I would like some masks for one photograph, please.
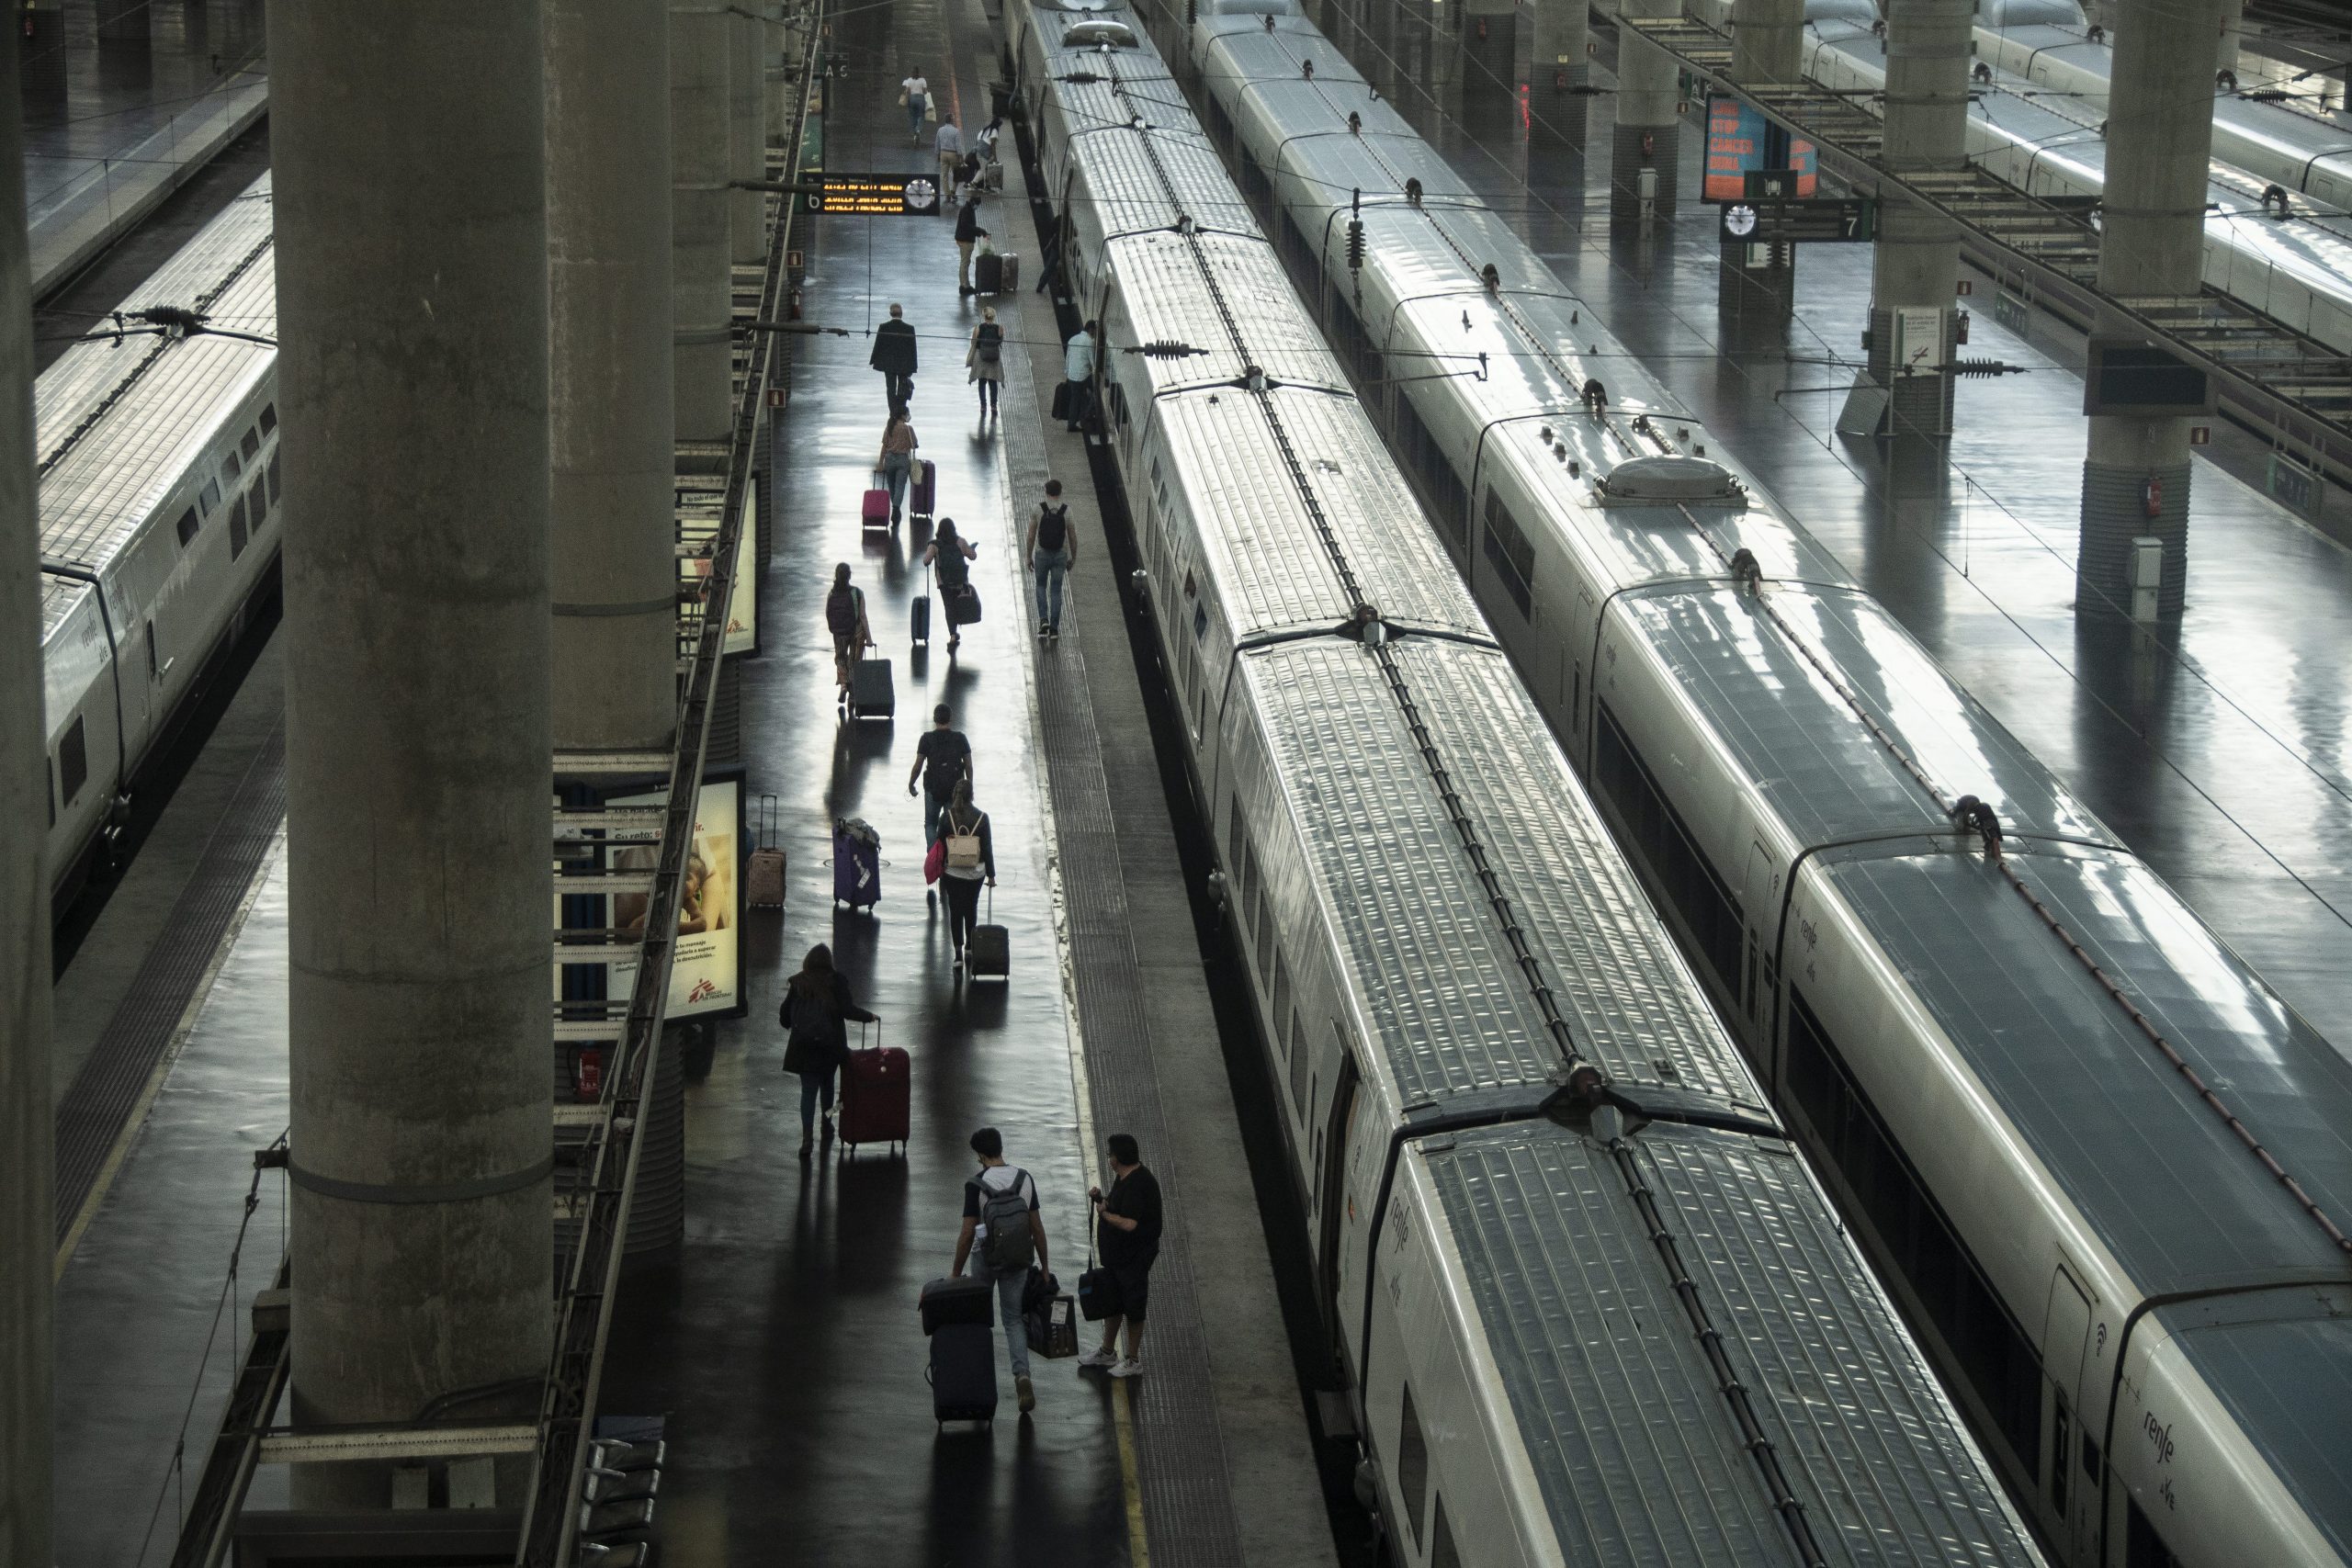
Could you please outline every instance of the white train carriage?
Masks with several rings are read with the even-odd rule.
[[[55,900],[69,898],[122,820],[128,795],[243,626],[254,604],[274,588],[280,531],[274,338],[276,317],[269,178],[264,175],[124,302],[130,326],[192,310],[218,330],[187,332],[185,324],[74,345],[38,378],[36,397],[43,597],[43,647],[51,807],[48,849]]]
[[[2290,217],[2278,217],[2263,200],[2267,181],[2217,160],[2211,169],[2202,255],[2203,281],[2251,308],[2334,347],[2352,353],[2352,217],[2320,194],[2294,202]],[[1966,135],[1969,158],[2014,186],[2041,197],[2096,198],[2103,193],[2107,143],[2098,131],[2105,107],[2033,87],[2005,70],[1973,96]],[[1877,106],[1883,85],[1885,38],[1872,29],[1871,0],[1812,0],[1808,6],[1807,74],[1868,107]]]
[[[1047,186],[1062,197],[1061,245],[1084,309],[1106,323],[1105,404],[1154,612],[1269,1054],[1290,1171],[1310,1229],[1325,1319],[1352,1375],[1360,1424],[1396,1561],[1410,1563],[2013,1562],[2037,1558],[1973,1445],[1798,1157],[1494,639],[1234,190],[1197,157],[1200,131],[1168,103],[1156,60],[1128,79],[1124,47],[1059,56],[1034,45],[1066,18],[1042,7],[1017,28]],[[1088,96],[1083,120],[1057,110],[1065,85]]]
[[[1828,1177],[2054,1554],[2081,1564],[2340,1563],[2352,1558],[2352,1259],[2323,1217],[2352,1218],[2352,1071],[1746,477],[1494,213],[1441,181],[1435,157],[1305,22],[1204,19],[1191,35],[1201,82],[1246,178],[1275,203],[1360,370],[1385,382],[1382,412],[1475,592],[1786,1118]],[[2198,1091],[2192,1072],[2242,1118],[2312,1201],[2309,1214]],[[1973,795],[2004,832],[1989,851],[1962,796]],[[1349,222],[1365,226],[1359,265],[1344,238]],[[1468,355],[1481,373],[1430,374]]]

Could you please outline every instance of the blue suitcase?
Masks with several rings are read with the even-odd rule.
[[[878,837],[872,827],[861,819],[837,819],[833,833],[834,901],[857,908],[871,908],[879,897]]]

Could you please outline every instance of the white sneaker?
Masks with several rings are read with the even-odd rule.
[[[1114,1349],[1098,1348],[1084,1351],[1079,1358],[1079,1363],[1081,1367],[1095,1368],[1109,1368],[1116,1365],[1120,1359],[1118,1352]]]
[[[1139,1359],[1126,1358],[1119,1360],[1109,1368],[1109,1375],[1117,1378],[1129,1378],[1140,1375],[1143,1370]]]

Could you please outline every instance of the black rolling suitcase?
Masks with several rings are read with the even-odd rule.
[[[985,1328],[994,1325],[996,1289],[992,1281],[967,1275],[937,1278],[926,1283],[919,1294],[919,1308],[923,1331],[928,1337],[955,1325],[977,1325]]]
[[[974,275],[975,292],[978,294],[996,294],[1003,291],[1003,258],[995,252],[975,257]]]
[[[990,1325],[968,1323],[944,1324],[931,1336],[928,1377],[933,1389],[935,1421],[942,1425],[950,1421],[967,1420],[991,1425],[998,1400],[995,1362],[994,1330]]]
[[[969,975],[975,981],[1009,982],[1009,934],[1006,927],[991,923],[975,925],[968,942]],[[989,892],[989,914],[992,919],[992,887]]]
[[[889,720],[895,710],[894,686],[890,660],[862,656],[853,666],[851,675],[850,709],[853,716],[861,720]]]
[[[929,589],[930,573],[926,568],[925,592],[915,597],[910,605],[910,647],[929,647],[932,614],[932,598]]]

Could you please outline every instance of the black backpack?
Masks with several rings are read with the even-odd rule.
[[[995,365],[999,363],[1002,329],[995,323],[983,323],[978,328],[977,353],[978,363],[985,365]]]
[[[1057,552],[1066,547],[1068,504],[1058,506],[1041,505],[1038,536],[1038,546],[1042,550]]]
[[[847,637],[855,633],[858,626],[857,591],[849,585],[838,585],[830,592],[826,604],[826,617],[830,628],[837,637]]]

